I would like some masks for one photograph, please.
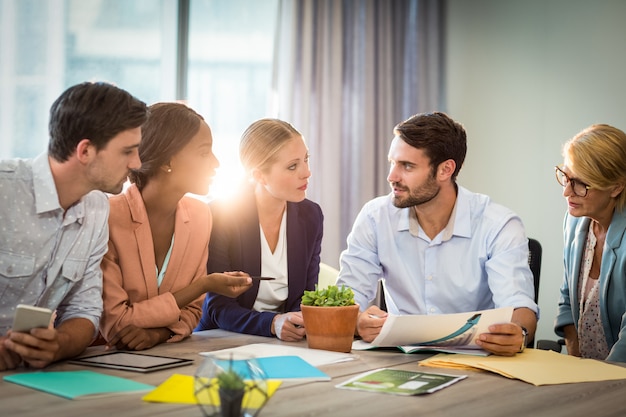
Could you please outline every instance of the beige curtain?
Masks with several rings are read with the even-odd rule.
[[[364,203],[374,197],[389,192],[387,181],[387,153],[395,125],[415,113],[442,109],[442,8],[440,0],[280,0],[274,60],[272,111],[275,116],[290,122],[303,133],[310,149],[312,175],[308,198],[319,203],[324,211],[325,221],[322,260],[336,267],[354,219]]]

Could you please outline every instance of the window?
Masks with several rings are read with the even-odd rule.
[[[277,11],[277,0],[240,0],[236,1],[192,0],[190,10],[188,100],[189,105],[205,117],[212,130],[214,141],[214,151],[221,165],[211,188],[211,195],[224,195],[235,188],[233,183],[242,179],[238,155],[238,145],[241,134],[255,120],[266,117],[270,94],[274,33]]]
[[[171,1],[135,0],[131,1],[119,0],[4,0],[1,4],[0,54],[3,58],[0,73],[0,83],[3,92],[0,110],[0,157],[32,157],[45,150],[48,140],[47,126],[50,105],[63,90],[72,85],[86,80],[100,80],[112,82],[147,102],[152,102],[168,96],[168,85],[161,82],[161,74],[167,71],[163,63],[174,55],[174,51],[162,48],[162,38],[175,36],[175,32],[167,29],[165,18],[167,9],[175,16],[176,4]]]
[[[189,42],[187,74],[177,74],[178,0],[3,0],[0,4],[0,92],[0,158],[17,157],[33,157],[46,149],[48,140],[47,126],[50,105],[63,90],[77,83],[90,80],[108,81],[120,86],[147,103],[176,100],[177,76],[187,76],[187,103],[206,118],[213,131],[215,151],[222,165],[218,174],[232,187],[232,177],[240,172],[237,150],[240,135],[251,122],[266,115],[269,97],[277,0],[190,0]],[[219,187],[220,180],[216,179],[213,188]]]

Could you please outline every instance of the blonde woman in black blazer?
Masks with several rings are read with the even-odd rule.
[[[251,180],[251,184],[243,186],[236,198],[212,203],[213,227],[209,245],[208,272],[240,270],[251,275],[271,275],[277,277],[276,281],[255,281],[250,289],[234,300],[214,293],[208,293],[204,302],[202,318],[196,330],[219,328],[236,332],[267,336],[276,336],[283,340],[292,341],[303,339],[305,332],[299,308],[304,290],[313,290],[318,278],[323,225],[323,215],[320,206],[305,198],[310,172],[308,162],[308,150],[300,133],[288,123],[275,119],[261,119],[250,126],[243,134],[240,145],[240,159]]]

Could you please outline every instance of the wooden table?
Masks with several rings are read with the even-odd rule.
[[[405,416],[459,416],[468,417],[515,416],[550,417],[595,416],[626,416],[626,380],[544,386],[539,387],[517,380],[513,380],[491,373],[419,367],[420,370],[469,375],[466,379],[433,394],[410,397],[336,389],[335,385],[365,371],[382,367],[410,370],[418,370],[417,361],[430,356],[426,354],[409,355],[391,350],[355,352],[359,359],[320,367],[325,372],[333,378],[330,382],[284,383],[270,400],[260,414],[267,417],[296,416],[378,416],[382,417]],[[142,394],[126,394],[103,398],[76,400],[72,401],[0,380],[0,415],[7,416],[83,417],[114,416],[203,416],[198,406],[148,403],[141,400]],[[64,363],[54,364],[46,369],[51,371],[87,369],[127,378],[157,386],[174,373],[193,375],[202,358],[198,352],[229,348],[252,343],[280,343],[304,347],[307,343],[285,343],[275,339],[212,330],[196,333],[183,342],[163,344],[145,352],[153,354],[197,359],[194,365],[145,374],[96,368],[90,368]],[[91,354],[103,349],[98,347],[89,349]]]

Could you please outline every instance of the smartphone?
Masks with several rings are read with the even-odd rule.
[[[33,328],[47,328],[50,323],[52,315],[52,311],[46,308],[20,304],[16,308],[12,330],[18,332],[23,332],[28,333]]]
[[[250,277],[253,281],[256,280],[274,280],[277,278],[273,277],[256,276],[252,276]]]

